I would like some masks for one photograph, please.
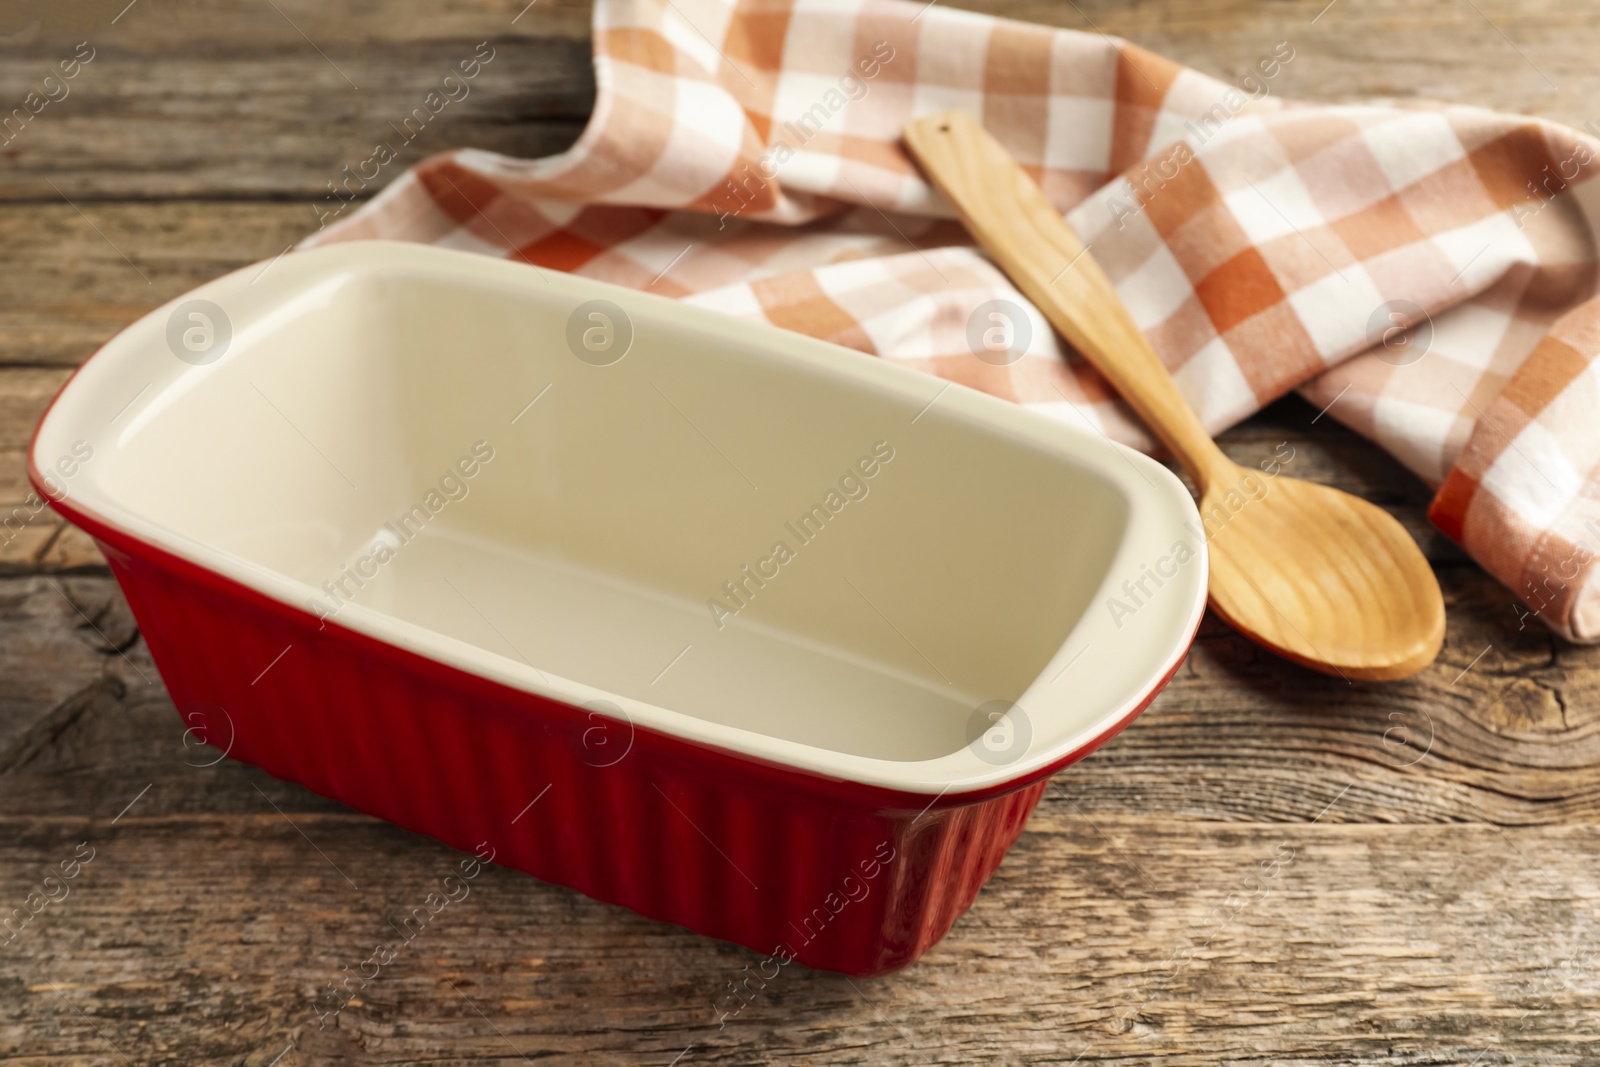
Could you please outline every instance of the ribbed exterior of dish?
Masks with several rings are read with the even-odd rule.
[[[857,975],[881,974],[909,964],[945,935],[999,864],[1044,791],[1044,778],[978,803],[938,797],[929,805],[853,783],[834,781],[590,716],[587,711],[517,691],[318,619],[189,564],[121,540],[102,544],[180,712],[198,737],[240,759],[358,809],[541,878],[747,948],[781,961]]]

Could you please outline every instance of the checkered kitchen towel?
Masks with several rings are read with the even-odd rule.
[[[1280,103],[1272,82],[1295,57],[1292,41],[1273,47],[1237,85],[1225,84],[1118,40],[892,0],[596,0],[592,24],[598,99],[590,125],[567,153],[531,162],[468,149],[428,158],[359,210],[342,206],[364,179],[347,173],[306,244],[374,237],[439,243],[597,277],[813,335],[975,387],[1147,449],[1153,443],[1093,370],[1062,347],[1047,325],[971,242],[898,144],[908,118],[956,106],[972,112],[1023,163],[1090,246],[1207,426],[1217,432],[1291,389],[1382,445],[1438,491],[1430,517],[1526,603],[1506,602],[1524,621],[1533,613],[1572,640],[1600,641],[1600,305],[1595,296],[1597,183],[1588,180],[1600,141],[1544,121],[1462,107],[1316,106]],[[975,309],[996,298],[1023,305],[1025,318],[1001,360],[968,341]]]

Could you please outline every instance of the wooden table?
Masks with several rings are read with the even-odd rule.
[[[495,868],[330,1026],[318,1027],[311,1000],[424,896],[455,860],[449,850],[235,763],[183,745],[182,729],[113,580],[87,540],[43,517],[5,540],[0,566],[0,916],[21,905],[51,871],[90,854],[62,898],[0,948],[0,1058],[20,1064],[473,1062],[714,1063],[1162,1062],[1589,1064],[1600,1019],[1596,854],[1600,849],[1600,652],[1562,644],[1535,621],[1521,626],[1510,595],[1425,523],[1426,490],[1376,449],[1291,399],[1226,435],[1233,456],[1251,462],[1290,440],[1300,475],[1325,480],[1389,506],[1417,534],[1438,571],[1452,615],[1444,652],[1429,672],[1402,684],[1352,685],[1285,666],[1209,619],[1176,681],[1132,729],[1054,782],[1020,841],[974,907],[917,967],[874,982],[796,970],[720,1029],[712,1005],[754,955]],[[570,0],[402,0],[378,4],[139,2],[109,25],[119,0],[90,25],[0,37],[0,100],[8,109],[84,37],[97,51],[64,100],[53,103],[0,152],[0,502],[22,501],[24,444],[49,395],[99,342],[149,308],[225,270],[276,255],[315,225],[311,204],[458,57],[491,39],[500,57],[399,162],[459,143],[531,157],[574,139],[592,103],[587,3]],[[1600,112],[1600,5],[1542,0],[1288,0],[1263,5],[1240,0],[977,0],[983,10],[1123,36],[1232,81],[1281,39],[1297,49],[1274,90],[1306,98],[1432,96],[1583,122]]]

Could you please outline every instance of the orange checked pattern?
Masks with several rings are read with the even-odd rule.
[[[1291,389],[1379,443],[1434,487],[1433,521],[1522,598],[1517,610],[1578,641],[1600,641],[1600,303],[1596,297],[1597,140],[1544,121],[1462,107],[1336,107],[1280,102],[1273,81],[1294,58],[1293,42],[1279,42],[1237,86],[1220,82],[1112,38],[1024,24],[899,0],[597,0],[594,10],[595,113],[578,143],[561,155],[529,162],[464,148],[425,160],[367,205],[305,243],[376,237],[431,242],[606,279],[822,338],[974,387],[1147,449],[1153,444],[1132,416],[970,241],[899,145],[907,119],[957,106],[974,114],[1026,168],[1086,241],[1210,430],[1219,431]],[[975,353],[968,324],[988,300],[1011,300],[1021,311],[1008,351]]]

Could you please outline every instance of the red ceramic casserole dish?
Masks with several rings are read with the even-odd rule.
[[[64,388],[38,429],[29,456],[33,485],[102,546],[185,722],[233,756],[357,808],[548,880],[786,961],[867,976],[908,965],[943,935],[1001,861],[1054,772],[1089,752],[1136,716],[1177,668],[1205,606],[1206,555],[1191,497],[1164,467],[1094,434],[848,350],[641,293],[495,259],[413,245],[360,242],[297,254],[221,278],[135,322],[92,357]]]

